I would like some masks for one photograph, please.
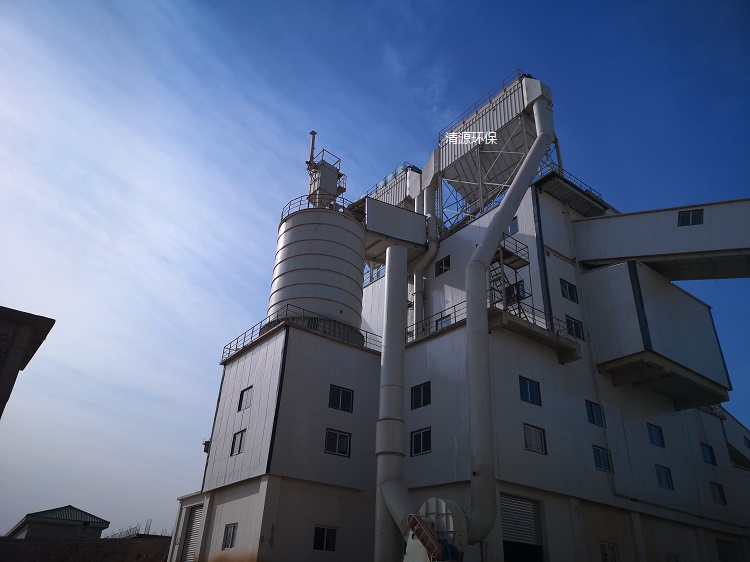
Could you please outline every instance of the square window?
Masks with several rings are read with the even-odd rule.
[[[655,465],[658,485],[663,488],[674,490],[674,488],[670,469],[666,467],[658,465]]]
[[[238,406],[238,412],[250,408],[252,400],[252,391],[253,387],[251,386],[241,391]]]
[[[601,562],[618,562],[617,545],[613,543],[600,542],[600,546]]]
[[[337,528],[315,526],[314,531],[314,540],[313,549],[321,551],[335,552]]]
[[[435,330],[438,331],[446,327],[451,325],[451,315],[447,315],[442,317],[435,321]]]
[[[711,446],[705,443],[700,443],[702,455],[705,462],[709,464],[716,465],[716,461],[713,449]]]
[[[411,392],[411,409],[414,410],[431,404],[431,381],[428,381],[419,385],[412,387]]]
[[[244,449],[244,445],[246,430],[242,430],[234,434],[232,443],[231,452],[231,456],[233,456],[242,453]]]
[[[411,433],[411,456],[416,456],[432,452],[431,451],[431,427],[418,430]]]
[[[538,382],[526,378],[522,376],[519,376],[520,392],[520,396],[521,400],[530,403],[541,406],[540,386]]]
[[[237,528],[238,523],[234,523],[225,526],[222,544],[222,550],[232,549],[235,545],[235,541]]]
[[[575,303],[579,302],[576,286],[560,278],[562,296],[567,299]]]
[[[719,504],[726,505],[727,503],[726,497],[722,485],[718,483],[714,482],[710,482],[711,488],[712,493],[714,501]]]
[[[351,434],[346,432],[332,429],[326,429],[325,453],[348,457],[350,456],[350,446]]]
[[[353,390],[341,387],[331,384],[329,392],[329,408],[335,409],[351,413],[353,410]]]
[[[584,332],[582,323],[578,320],[566,315],[566,323],[567,333],[571,336],[584,341]]]
[[[699,225],[703,225],[703,209],[696,209],[694,210],[680,211],[678,214],[678,227]]]
[[[435,263],[435,277],[436,277],[450,270],[450,254]]]
[[[610,453],[608,449],[595,446],[593,446],[593,451],[595,462],[595,467],[599,470],[607,472],[612,472],[612,468],[611,459]]]
[[[586,400],[586,406],[588,419],[589,423],[602,427],[604,427],[605,423],[603,414],[603,410],[600,404],[596,403]]]
[[[647,423],[647,427],[649,436],[650,443],[656,446],[664,448],[665,444],[662,429],[660,426],[652,425],[654,424]]]
[[[524,432],[525,446],[526,450],[535,452],[546,455],[547,454],[545,434],[544,429],[526,424],[524,424]]]

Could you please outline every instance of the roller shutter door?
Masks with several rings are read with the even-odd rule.
[[[194,562],[195,552],[197,547],[203,511],[203,505],[191,507],[189,514],[188,522],[185,534],[180,562]]]
[[[503,540],[508,541],[542,546],[542,529],[539,502],[532,500],[504,494],[500,494],[500,505]]]

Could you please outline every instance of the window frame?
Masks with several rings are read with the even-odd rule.
[[[721,505],[727,505],[727,501],[725,493],[722,484],[713,481],[709,481],[714,502]],[[717,497],[717,492],[718,494],[718,500]]]
[[[704,208],[697,208],[686,210],[678,211],[678,221],[677,226],[680,227],[704,225]]]
[[[411,410],[415,410],[421,408],[431,405],[431,379],[425,382],[411,387]],[[419,397],[419,401],[415,399],[418,393]],[[425,398],[425,393],[427,396],[426,400]],[[425,389],[427,390],[426,394]]]
[[[595,468],[600,471],[610,473],[614,473],[611,457],[611,453],[609,449],[602,447],[592,445],[595,463]],[[603,459],[605,460],[606,467],[599,466],[599,461]]]
[[[509,225],[508,228],[505,233],[508,236],[514,236],[515,234],[519,232],[518,216],[514,216]]]
[[[659,487],[670,490],[674,491],[674,485],[671,473],[671,468],[656,464],[657,483]],[[663,485],[661,475],[665,476],[666,480]]]
[[[225,525],[223,537],[222,542],[222,546],[221,550],[229,550],[235,547],[238,523],[234,523]]]
[[[566,326],[566,330],[567,334],[573,337],[582,341],[585,341],[585,333],[583,323],[579,320],[575,318],[565,314]],[[580,336],[576,333],[578,328],[580,331]],[[573,330],[571,333],[571,324],[573,326]]]
[[[329,399],[328,408],[334,409],[345,412],[353,413],[353,400],[354,390],[336,385],[330,383],[329,388]],[[343,398],[345,393],[349,393],[349,409],[345,409],[343,402],[344,402]],[[338,391],[338,406],[333,404],[336,402],[333,400],[335,391]]]
[[[244,445],[246,434],[246,429],[244,429],[234,433],[231,447],[230,452],[230,457],[238,455],[244,453]],[[237,441],[239,436],[239,442]]]
[[[410,432],[410,456],[413,457],[420,456],[431,453],[431,426]],[[420,452],[415,452],[415,438],[420,437]],[[424,450],[424,434],[428,435],[428,448]]]
[[[243,411],[251,407],[252,403],[253,385],[250,386],[242,390],[239,398],[237,412]],[[243,407],[243,402],[248,402],[244,405]]]
[[[650,443],[655,446],[666,448],[662,427],[651,423],[647,421],[647,429]]]
[[[700,442],[701,451],[704,462],[715,466],[717,464],[715,454],[712,446],[704,442]]]
[[[314,551],[335,552],[337,540],[337,532],[338,528],[319,525],[314,525],[313,549]],[[318,542],[318,531],[322,531],[322,548],[317,548]],[[332,542],[332,548],[328,548],[329,542]],[[330,540],[331,535],[333,540],[331,541]]]
[[[541,390],[540,383],[532,379],[519,375],[519,385],[520,399],[525,402],[542,407]],[[537,401],[532,400],[531,390],[534,386],[535,384]],[[525,399],[524,395],[524,390],[526,390],[527,396]]]
[[[435,321],[435,332],[439,331],[451,325],[452,323],[452,319],[451,314],[441,317]]]
[[[544,429],[530,424],[525,423],[523,424],[524,432],[524,438],[525,450],[533,452],[540,454],[547,455],[548,453],[548,449],[546,443],[546,434]],[[527,429],[534,431],[538,431],[541,438],[541,451],[534,447],[534,442],[530,446],[527,437]]]
[[[439,260],[435,262],[435,278],[449,271],[451,267],[450,260],[450,253]]]
[[[560,278],[561,292],[562,296],[566,299],[579,305],[579,299],[577,291],[577,286],[569,282],[562,278]],[[570,292],[572,287],[572,293]]]
[[[600,556],[602,562],[618,562],[618,552],[616,543],[604,542],[600,542]]]
[[[588,422],[599,427],[606,427],[606,422],[603,410],[603,408],[600,403],[598,403],[585,399],[587,414]],[[596,418],[597,412],[599,416],[601,423],[597,423]]]
[[[324,448],[325,453],[340,457],[351,458],[351,433],[331,428],[326,428],[326,432]],[[329,434],[336,434],[336,450],[332,451],[328,449],[329,438]],[[346,453],[339,452],[340,438],[342,435],[347,437]]]

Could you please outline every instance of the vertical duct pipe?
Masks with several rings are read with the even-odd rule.
[[[403,247],[394,245],[386,249],[386,259],[384,330],[381,357],[379,404],[379,417],[376,428],[376,452],[377,466],[375,532],[375,562],[391,562],[401,559],[403,550],[403,537],[408,528],[406,517],[411,513],[417,513],[417,508],[403,482],[403,461],[407,445],[404,418],[405,307],[407,300],[407,250]]]
[[[540,92],[533,102],[533,107],[537,136],[510,187],[473,254],[466,271],[466,306],[467,364],[470,444],[471,496],[471,512],[467,514],[469,544],[476,544],[485,539],[493,528],[496,515],[494,438],[492,414],[492,402],[487,304],[487,272],[503,235],[516,213],[534,175],[554,137],[551,108],[548,100]]]
[[[436,187],[431,183],[423,192],[423,203],[424,213],[427,217],[427,226],[428,248],[427,252],[416,262],[414,269],[413,283],[414,291],[414,335],[415,339],[420,336],[423,329],[422,322],[424,319],[424,278],[423,271],[432,261],[437,253],[438,247],[436,213]]]

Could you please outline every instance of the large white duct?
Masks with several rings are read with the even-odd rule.
[[[470,443],[471,497],[471,511],[467,513],[469,544],[476,544],[485,539],[493,528],[496,516],[494,438],[492,412],[492,387],[491,383],[487,303],[487,278],[488,270],[502,237],[516,213],[534,175],[554,137],[549,91],[538,81],[526,78],[524,84],[526,107],[532,104],[536,127],[537,137],[526,156],[504,198],[488,226],[467,267],[466,274],[466,309],[467,363]]]
[[[423,207],[424,213],[427,217],[428,250],[417,262],[414,267],[413,285],[414,289],[414,310],[415,338],[419,335],[420,328],[424,319],[424,268],[430,264],[436,255],[438,248],[436,213],[436,189],[435,185],[429,185],[425,189],[420,197],[423,198]]]

